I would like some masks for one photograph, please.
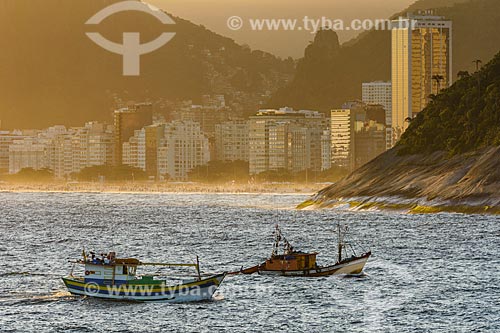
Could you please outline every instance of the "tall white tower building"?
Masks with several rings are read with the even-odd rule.
[[[395,143],[407,128],[410,120],[414,117],[429,103],[431,94],[436,94],[441,90],[451,85],[452,81],[452,22],[439,16],[433,16],[430,10],[416,15],[410,15],[406,18],[392,21],[392,120],[393,138]]]
[[[389,149],[392,147],[392,132],[391,128],[392,120],[392,82],[375,81],[375,82],[362,83],[362,101],[367,104],[375,104],[383,106],[385,110],[386,138],[386,148]]]

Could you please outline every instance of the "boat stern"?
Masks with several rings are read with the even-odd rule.
[[[213,284],[212,287],[213,291],[211,292],[210,299],[217,290],[223,282],[227,275],[227,272],[225,272],[214,276],[209,279],[211,279]]]
[[[340,274],[353,275],[360,274],[363,270],[366,263],[371,255],[371,252],[367,252],[367,253],[357,258],[350,260],[347,261],[338,265],[339,267],[335,272],[335,274]]]

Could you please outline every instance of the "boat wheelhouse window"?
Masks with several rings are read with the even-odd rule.
[[[123,266],[123,274],[126,275],[128,274],[128,266]]]

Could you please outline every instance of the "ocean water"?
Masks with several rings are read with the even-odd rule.
[[[500,217],[491,216],[451,214],[414,215],[392,212],[356,212],[345,210],[298,211],[292,208],[304,199],[304,195],[208,194],[122,194],[0,193],[0,332],[270,332],[500,332]],[[116,251],[120,257],[135,257],[145,260],[193,262],[198,254],[204,272],[232,271],[259,263],[271,253],[273,225],[279,223],[288,239],[300,250],[319,251],[318,262],[327,264],[335,261],[335,222],[349,225],[351,240],[363,248],[372,250],[373,254],[362,275],[357,277],[291,278],[257,276],[232,276],[227,278],[212,301],[178,304],[114,302],[72,296],[67,293],[60,278],[68,274],[72,266],[68,261],[79,257],[83,247],[101,252]]]

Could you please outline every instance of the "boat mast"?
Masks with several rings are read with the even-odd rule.
[[[342,261],[342,247],[343,247],[342,243],[341,230],[340,223],[337,224],[338,232],[338,262]]]
[[[273,246],[272,255],[273,256],[277,256],[279,251],[279,244],[281,240],[281,232],[278,225],[276,223],[275,228],[275,238]]]
[[[201,280],[200,265],[199,261],[199,257],[197,255],[196,258],[196,267],[198,278],[198,280]]]

